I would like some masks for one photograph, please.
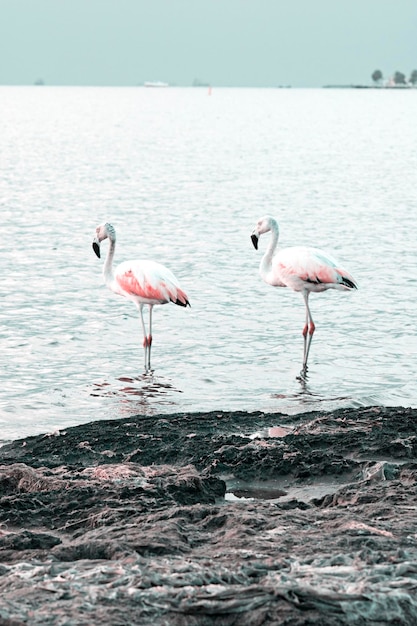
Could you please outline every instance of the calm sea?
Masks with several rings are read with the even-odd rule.
[[[203,88],[166,88],[0,87],[1,321],[0,439],[4,441],[95,420],[141,414],[240,409],[292,413],[376,404],[417,406],[416,311],[417,278],[415,221],[417,213],[417,90],[281,89],[213,89],[211,95]],[[332,252],[361,285],[357,293],[328,292],[310,297],[316,329],[310,356],[310,377],[304,387],[296,378],[302,364],[303,297],[285,289],[274,289],[262,282],[257,271],[267,236],[255,252],[249,237],[257,219],[268,212],[279,220],[282,245],[310,244]],[[141,328],[134,305],[111,293],[102,283],[102,263],[90,248],[96,225],[111,220],[117,231],[116,261],[149,257],[170,266],[189,295],[191,310],[169,305],[154,309],[153,377],[144,377]]]

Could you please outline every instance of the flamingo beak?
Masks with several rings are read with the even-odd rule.
[[[252,243],[256,250],[258,249],[258,243],[259,237],[255,230],[251,236]]]
[[[99,238],[95,238],[92,244],[93,249],[98,258],[100,258],[100,243],[98,239]]]

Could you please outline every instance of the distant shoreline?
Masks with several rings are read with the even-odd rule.
[[[359,84],[357,85],[323,85],[322,88],[328,88],[351,89],[374,89],[379,90],[392,89],[396,90],[401,89],[413,89],[417,88],[417,86],[405,85],[363,85]]]
[[[417,89],[417,85],[377,85],[355,84],[327,84],[319,86],[303,86],[281,85],[268,86],[228,85],[186,85],[170,84],[166,83],[163,90],[176,88],[185,89],[207,90],[216,89],[266,89],[270,90],[283,89],[361,89],[388,90],[412,90]],[[70,88],[76,87],[83,88],[127,88],[144,89],[149,90],[149,85],[138,84],[122,85],[91,85],[69,84],[50,84],[43,82],[36,82],[34,83],[16,84],[4,83],[0,83],[0,87],[35,87],[40,88],[47,87]]]

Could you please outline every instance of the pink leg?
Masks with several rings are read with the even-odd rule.
[[[153,305],[149,305],[149,333],[147,338],[148,346],[148,361],[146,366],[145,367],[147,372],[151,372],[151,356],[152,334],[152,315]]]
[[[303,328],[302,334],[304,339],[303,346],[303,368],[306,361],[307,340],[308,331],[309,327],[309,321],[308,310],[306,307],[306,319],[305,324]]]
[[[140,317],[143,333],[143,340],[144,354],[145,362],[144,360],[145,373],[147,373],[149,369],[150,354],[150,350],[151,336],[146,334],[146,329],[143,317],[143,303],[139,307]]]
[[[308,303],[309,293],[308,291],[303,293],[306,309],[306,319],[302,334],[303,334],[304,339],[303,362],[303,366],[300,375],[301,378],[305,378],[307,374],[307,364],[312,338],[315,331],[315,325],[312,318]]]

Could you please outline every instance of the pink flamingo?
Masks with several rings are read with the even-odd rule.
[[[109,222],[96,227],[96,235],[92,244],[94,252],[100,259],[100,243],[108,237],[110,243],[103,269],[103,274],[106,285],[115,293],[123,296],[132,301],[139,310],[143,333],[143,345],[145,353],[145,373],[151,372],[152,318],[153,305],[171,302],[183,307],[190,306],[187,295],[182,289],[173,273],[163,265],[150,260],[143,260],[127,261],[119,264],[114,271],[112,266],[115,249],[116,233],[114,228]],[[143,305],[149,305],[149,328],[147,334],[143,314]]]
[[[300,375],[301,379],[305,379],[307,374],[307,364],[310,347],[315,328],[308,302],[310,292],[321,292],[331,289],[350,291],[359,287],[351,275],[339,265],[337,261],[325,252],[316,248],[300,246],[286,248],[276,251],[279,235],[279,229],[277,221],[269,215],[259,219],[251,236],[254,247],[258,250],[258,240],[261,235],[271,231],[271,238],[267,249],[260,263],[260,275],[265,282],[275,287],[288,287],[302,294],[305,302],[306,314],[305,324],[302,332],[304,339],[303,366]]]

